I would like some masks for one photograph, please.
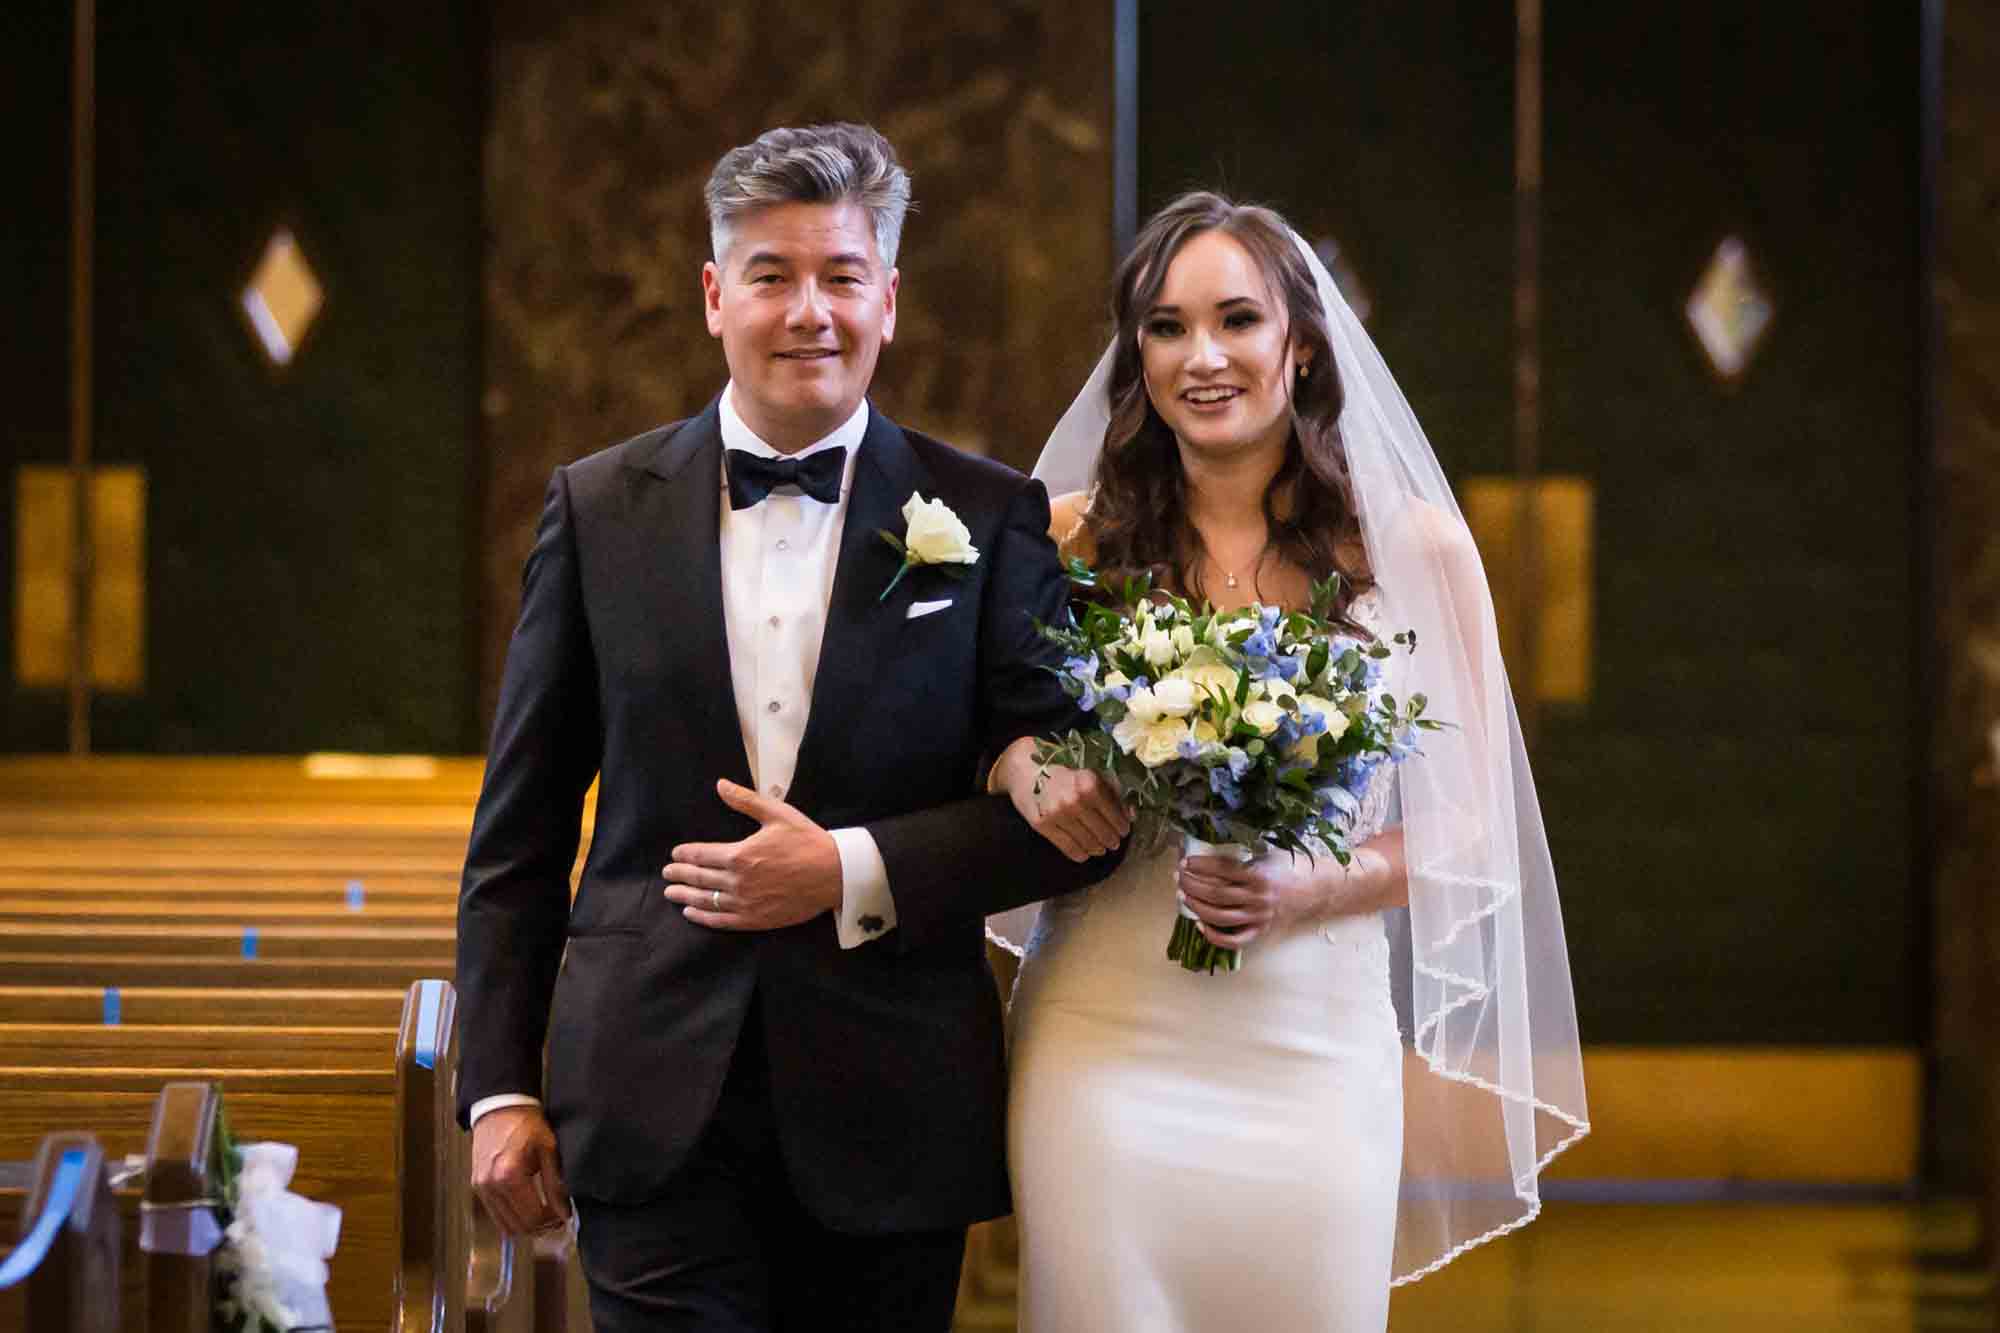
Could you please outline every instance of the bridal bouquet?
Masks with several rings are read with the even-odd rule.
[[[1310,612],[1260,606],[1220,612],[1152,591],[1149,578],[1127,580],[1115,606],[1090,603],[1065,626],[1038,627],[1066,656],[1056,675],[1098,727],[1038,742],[1038,762],[1101,773],[1145,821],[1182,833],[1185,854],[1251,858],[1275,849],[1314,855],[1317,841],[1344,866],[1350,861],[1347,832],[1377,769],[1416,753],[1415,732],[1446,725],[1424,716],[1426,701],[1419,693],[1402,702],[1381,688],[1382,661],[1392,656],[1388,644],[1356,638],[1331,620],[1339,585],[1338,575],[1313,585]],[[1237,970],[1240,953],[1209,943],[1182,906],[1166,956],[1192,971]],[[1073,559],[1069,577],[1087,588],[1099,584],[1090,568]],[[1399,633],[1392,642],[1414,652],[1414,633]]]

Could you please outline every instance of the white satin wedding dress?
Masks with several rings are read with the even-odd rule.
[[[1022,1248],[1021,1333],[1380,1333],[1386,1326],[1402,1152],[1402,1050],[1391,996],[1385,919],[1374,913],[1303,926],[1253,942],[1236,974],[1192,974],[1164,956],[1175,915],[1179,838],[1153,848],[1136,847],[1115,875],[1092,889],[1044,904],[1023,963],[1011,1010],[1010,1160]],[[1395,775],[1384,770],[1355,822],[1354,846],[1379,832],[1390,815]]]

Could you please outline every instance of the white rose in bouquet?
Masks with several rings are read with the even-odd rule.
[[[1159,720],[1164,714],[1153,689],[1149,687],[1141,687],[1131,691],[1127,699],[1127,719],[1142,725],[1148,725]]]
[[[1205,693],[1232,700],[1239,685],[1238,673],[1223,661],[1215,650],[1204,646],[1196,650],[1181,667],[1170,674],[1169,679],[1187,680]]]
[[[1148,768],[1155,768],[1176,758],[1182,741],[1189,737],[1191,731],[1183,718],[1166,718],[1147,728],[1132,753]]]
[[[1169,677],[1150,689],[1154,703],[1163,715],[1171,717],[1185,717],[1194,711],[1200,700],[1201,693],[1193,682],[1183,678]]]
[[[1242,713],[1243,720],[1253,727],[1264,737],[1274,733],[1285,716],[1285,711],[1279,703],[1269,699],[1257,699],[1246,703]]]
[[[1113,729],[1113,738],[1123,751],[1134,756],[1148,768],[1154,768],[1178,756],[1179,744],[1191,734],[1185,718],[1155,715],[1150,721],[1129,713]]]

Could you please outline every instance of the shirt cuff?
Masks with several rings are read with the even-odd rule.
[[[539,1098],[524,1094],[498,1094],[477,1100],[469,1109],[468,1124],[475,1125],[481,1117],[492,1111],[515,1106],[528,1106],[541,1107]]]
[[[864,828],[831,829],[840,859],[842,876],[842,898],[836,921],[838,941],[842,949],[850,949],[875,939],[895,928],[897,918],[885,863],[873,836]]]

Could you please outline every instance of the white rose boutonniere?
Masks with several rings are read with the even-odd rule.
[[[962,568],[978,561],[979,551],[971,543],[969,530],[951,509],[940,500],[927,500],[919,493],[913,493],[902,509],[907,532],[900,538],[885,529],[878,529],[878,535],[902,558],[902,565],[877,599],[883,601],[911,568],[920,565],[935,566],[952,577],[963,577]]]

